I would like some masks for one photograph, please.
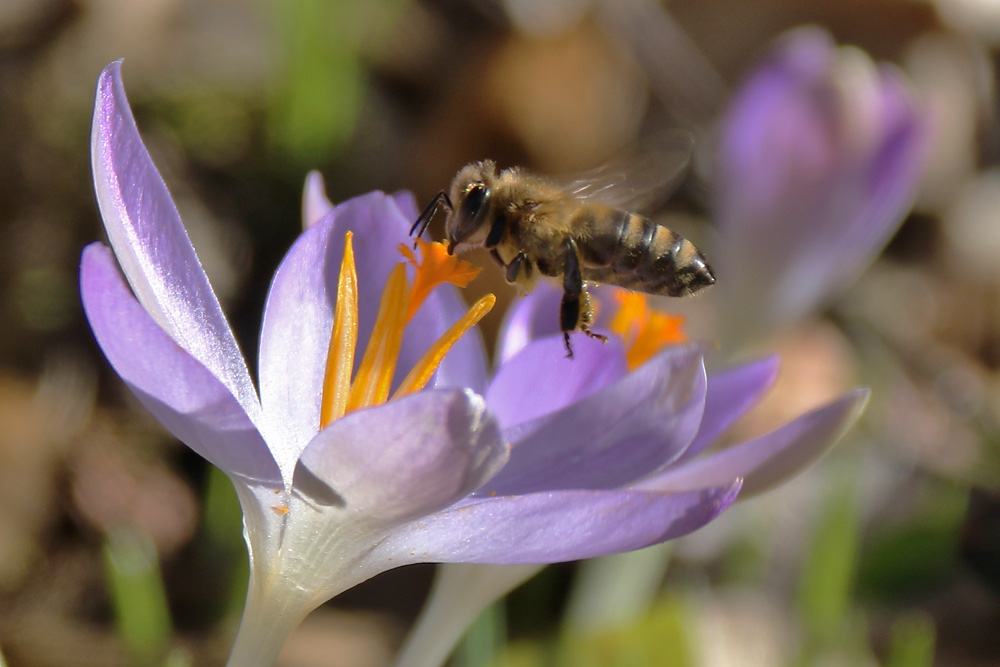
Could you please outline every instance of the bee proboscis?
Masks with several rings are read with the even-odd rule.
[[[447,209],[445,228],[450,253],[483,244],[505,272],[506,280],[527,292],[539,275],[561,281],[563,295],[560,310],[560,324],[569,358],[573,356],[569,333],[578,330],[593,338],[606,339],[591,330],[593,312],[585,282],[606,283],[655,295],[686,296],[716,282],[705,257],[691,242],[667,228],[633,211],[682,172],[692,149],[688,133],[671,132],[646,147],[642,155],[628,164],[612,163],[562,184],[530,173],[518,167],[499,170],[491,159],[468,164],[454,177],[449,192],[439,192],[415,221],[410,234],[422,234],[439,208]]]

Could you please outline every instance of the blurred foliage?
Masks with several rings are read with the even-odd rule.
[[[206,547],[215,552],[217,560],[233,565],[223,574],[230,579],[225,587],[229,589],[225,606],[231,616],[236,616],[241,613],[246,596],[246,584],[249,574],[249,566],[242,532],[242,513],[235,490],[226,475],[217,468],[209,467],[207,485],[203,502],[203,525],[205,536]]]
[[[616,628],[584,634],[568,631],[560,641],[557,664],[585,667],[611,666],[618,667],[652,667],[660,665],[674,667],[690,667],[696,664],[689,634],[693,619],[681,600],[666,598],[658,602],[635,622]]]
[[[292,0],[269,4],[277,34],[277,65],[269,99],[269,136],[278,156],[287,160],[289,165],[304,170],[329,160],[329,155],[339,153],[352,138],[367,88],[367,73],[363,62],[366,47],[384,42],[404,0],[346,0],[338,3],[325,0]]]
[[[886,667],[930,667],[934,661],[935,628],[933,620],[925,613],[916,611],[903,614],[894,621],[891,632],[891,642],[886,662]]]
[[[924,497],[914,503],[910,517],[871,536],[862,549],[858,578],[858,594],[863,599],[872,599],[883,604],[920,598],[940,590],[956,577],[959,568],[958,537],[968,500],[966,489],[945,482],[930,482]]]
[[[659,601],[637,620],[613,628],[587,632],[567,630],[556,644],[522,641],[509,644],[495,662],[482,664],[491,664],[495,667],[541,667],[545,665],[589,667],[689,667],[696,664],[689,634],[693,619],[684,602],[680,599],[666,598]]]
[[[850,619],[852,589],[859,539],[859,496],[856,476],[845,470],[834,476],[823,500],[800,577],[798,607],[804,635],[804,664],[810,664],[814,661],[808,657],[844,642],[846,624]]]
[[[474,667],[492,664],[501,648],[506,643],[507,631],[505,617],[505,606],[503,602],[498,602],[489,606],[469,627],[456,651],[453,661],[455,667]]]

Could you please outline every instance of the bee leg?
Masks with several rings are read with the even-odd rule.
[[[506,281],[509,283],[516,283],[523,266],[526,277],[530,277],[531,271],[527,256],[524,252],[519,252],[506,267]]]
[[[593,315],[589,296],[584,288],[577,246],[573,239],[568,239],[564,244],[564,269],[563,286],[564,292],[561,304],[560,315],[560,322],[564,337],[564,341],[567,351],[567,358],[574,358],[569,334],[578,329],[590,337],[606,342],[607,337],[590,331],[589,327],[592,322]]]
[[[490,250],[490,257],[501,267],[506,269],[506,265],[496,249],[494,248]]]
[[[502,213],[497,215],[491,227],[484,244],[486,248],[495,248],[502,240],[507,226],[505,217]]]

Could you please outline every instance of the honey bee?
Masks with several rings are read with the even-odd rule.
[[[445,226],[449,253],[481,245],[489,249],[492,259],[504,269],[506,281],[527,292],[539,276],[561,281],[563,292],[559,316],[568,358],[573,356],[570,333],[578,330],[592,338],[606,341],[606,337],[591,330],[594,314],[585,283],[606,283],[655,295],[686,296],[716,282],[707,260],[692,243],[669,229],[633,211],[682,173],[693,145],[688,133],[672,132],[645,146],[643,153],[628,162],[618,160],[561,184],[516,167],[500,170],[491,159],[468,164],[454,177],[449,191],[437,194],[411,227],[411,235],[422,235],[440,207],[448,211]]]

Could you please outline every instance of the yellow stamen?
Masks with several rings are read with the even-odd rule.
[[[392,398],[395,399],[424,388],[446,355],[457,341],[470,329],[478,323],[495,305],[496,299],[494,295],[488,294],[483,297],[460,319],[445,332],[418,361],[397,389]]]
[[[350,411],[383,403],[387,399],[401,344],[410,292],[405,273],[405,265],[398,263],[391,273],[385,287],[374,327],[352,387],[347,410]]]
[[[348,232],[345,238],[345,246],[338,283],[333,329],[330,342],[323,388],[320,428],[324,428],[333,421],[343,416],[346,412],[350,390],[350,376],[352,371],[356,347],[358,323],[358,306],[357,275],[354,260],[352,233]]]
[[[419,238],[416,241],[421,251],[422,263],[418,261],[412,249],[406,244],[400,244],[399,250],[417,270],[410,294],[410,300],[406,319],[409,321],[429,294],[438,286],[446,282],[464,288],[480,273],[481,269],[474,267],[469,263],[447,253],[447,244],[440,242],[431,243]]]
[[[322,396],[320,418],[321,429],[351,411],[383,403],[387,400],[398,361],[405,326],[427,295],[444,281],[464,286],[480,272],[467,263],[448,256],[444,244],[420,243],[425,261],[418,262],[413,252],[404,245],[400,248],[416,269],[414,288],[409,287],[404,263],[396,264],[386,283],[373,329],[357,372],[352,383],[351,376],[356,352],[358,328],[358,281],[353,252],[352,234],[348,232],[338,282],[337,297]],[[393,398],[417,391],[425,387],[445,356],[459,339],[491,310],[496,301],[494,295],[486,295],[433,344],[404,379]]]
[[[661,349],[666,346],[684,343],[687,339],[683,331],[683,325],[685,320],[682,316],[659,312],[649,308],[646,295],[635,292],[617,292],[616,297],[619,303],[619,308],[609,327],[626,342],[626,358],[629,368],[634,370],[650,359]]]

